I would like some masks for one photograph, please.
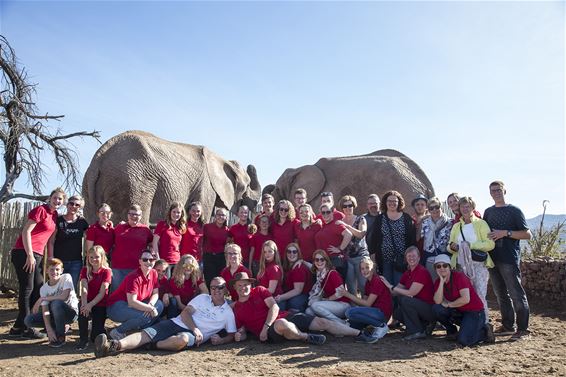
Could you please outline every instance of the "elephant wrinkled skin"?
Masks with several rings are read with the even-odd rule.
[[[142,131],[128,131],[111,138],[96,152],[84,176],[82,189],[85,200],[85,216],[90,223],[96,221],[97,206],[104,202],[109,204],[114,212],[114,222],[126,219],[127,211],[132,204],[139,204],[143,211],[142,222],[154,224],[163,218],[171,202],[176,201],[183,203],[186,207],[191,201],[200,201],[203,206],[203,220],[207,221],[215,206],[233,210],[238,204],[246,204],[254,211],[261,194],[261,190],[254,165],[249,165],[246,172],[236,161],[227,161],[204,146],[192,145],[167,141]]]
[[[272,193],[276,199],[289,199],[292,203],[294,191],[299,188],[303,188],[307,191],[309,203],[313,206],[314,211],[317,212],[320,205],[320,193],[328,191],[333,192],[336,204],[343,195],[353,195],[358,201],[357,214],[365,213],[366,209],[365,202],[368,195],[374,193],[381,196],[389,190],[398,190],[406,200],[406,211],[411,212],[410,203],[413,198],[420,194],[430,197],[434,195],[432,184],[418,165],[405,155],[395,150],[384,149],[366,155],[328,158],[322,158],[313,165],[307,165],[294,169],[286,169],[274,185],[267,186],[263,191]]]

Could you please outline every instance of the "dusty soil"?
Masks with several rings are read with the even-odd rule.
[[[350,339],[329,337],[327,344],[318,347],[295,342],[288,342],[282,345],[261,344],[254,340],[217,347],[209,345],[175,354],[156,351],[143,350],[102,359],[95,359],[91,348],[83,352],[74,351],[74,343],[79,335],[75,324],[66,345],[59,349],[50,349],[43,340],[16,340],[6,337],[16,315],[16,300],[0,296],[0,376],[85,376],[154,376],[178,375],[211,376],[289,376],[326,376],[381,375],[472,376],[488,375],[499,376],[521,375],[538,376],[566,376],[566,312],[544,308],[540,305],[534,305],[531,326],[533,334],[529,340],[511,342],[508,337],[498,338],[495,344],[471,348],[459,348],[454,343],[442,339],[442,331],[436,331],[431,339],[417,341],[409,343],[403,341],[401,332],[393,331],[374,345],[357,344]],[[493,309],[492,318],[497,318],[498,312]]]

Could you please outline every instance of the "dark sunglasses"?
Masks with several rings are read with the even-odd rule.
[[[290,211],[289,210],[289,208],[279,208],[279,211],[286,212]]]
[[[332,213],[332,211],[322,211],[321,212],[323,215],[327,215]]]
[[[346,204],[342,205],[342,208],[352,208],[355,206],[352,204]]]
[[[450,264],[445,264],[447,263],[442,264],[438,263],[440,264],[436,264],[435,267],[436,269],[443,268],[450,268]]]
[[[82,206],[78,203],[74,202],[68,202],[67,205],[70,206],[75,207],[79,207]]]
[[[142,258],[140,259],[144,262],[154,262],[155,260],[155,258]]]
[[[221,285],[213,286],[211,284],[210,289],[213,290],[222,290],[224,289],[226,285],[224,284]]]
[[[287,253],[294,254],[298,254],[298,250],[296,249],[287,249]]]
[[[429,211],[438,210],[440,209],[440,206],[432,206],[428,207]]]
[[[128,213],[129,216],[135,217],[139,217],[143,214],[139,213]]]
[[[316,262],[319,262],[326,261],[325,258],[320,257],[318,258],[314,258],[315,263]]]

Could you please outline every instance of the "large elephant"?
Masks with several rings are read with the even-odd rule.
[[[96,221],[96,208],[103,202],[108,203],[114,211],[114,221],[126,219],[127,211],[132,204],[139,204],[143,211],[143,222],[154,224],[164,217],[170,203],[177,200],[186,206],[193,201],[201,201],[203,208],[203,217],[207,222],[215,206],[233,210],[238,204],[246,204],[254,211],[261,194],[261,190],[255,167],[249,164],[246,171],[235,161],[227,161],[206,147],[166,141],[143,131],[128,131],[111,138],[96,152],[84,176],[82,189],[85,200],[85,215],[90,222]]]
[[[282,199],[289,199],[292,203],[294,191],[299,188],[303,188],[307,191],[309,203],[317,213],[320,202],[320,193],[328,191],[332,192],[337,203],[342,195],[354,195],[358,201],[358,206],[355,213],[360,214],[366,211],[366,199],[369,194],[374,193],[381,197],[387,190],[398,190],[406,200],[406,211],[413,212],[409,202],[417,195],[422,194],[429,197],[434,195],[432,184],[418,165],[405,155],[395,150],[385,149],[364,155],[343,157],[321,158],[313,165],[307,165],[293,169],[286,169],[274,185],[267,186],[263,192],[271,192],[277,200]]]

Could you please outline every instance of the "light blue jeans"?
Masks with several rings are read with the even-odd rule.
[[[107,308],[108,317],[113,321],[122,323],[116,329],[121,333],[133,330],[139,330],[150,326],[158,321],[163,309],[163,304],[159,299],[154,306],[158,312],[157,316],[153,318],[146,316],[145,313],[139,310],[129,307],[127,301],[119,301]]]
[[[366,281],[366,278],[361,274],[360,269],[360,263],[364,255],[361,255],[357,257],[351,257],[347,259],[348,265],[346,281],[347,288],[349,293],[356,295],[358,289],[363,297],[364,293]]]
[[[83,266],[83,262],[80,260],[74,260],[72,261],[64,261],[64,272],[70,274],[72,278],[75,291],[75,292],[79,292],[78,290],[78,286],[79,282],[80,272]]]

